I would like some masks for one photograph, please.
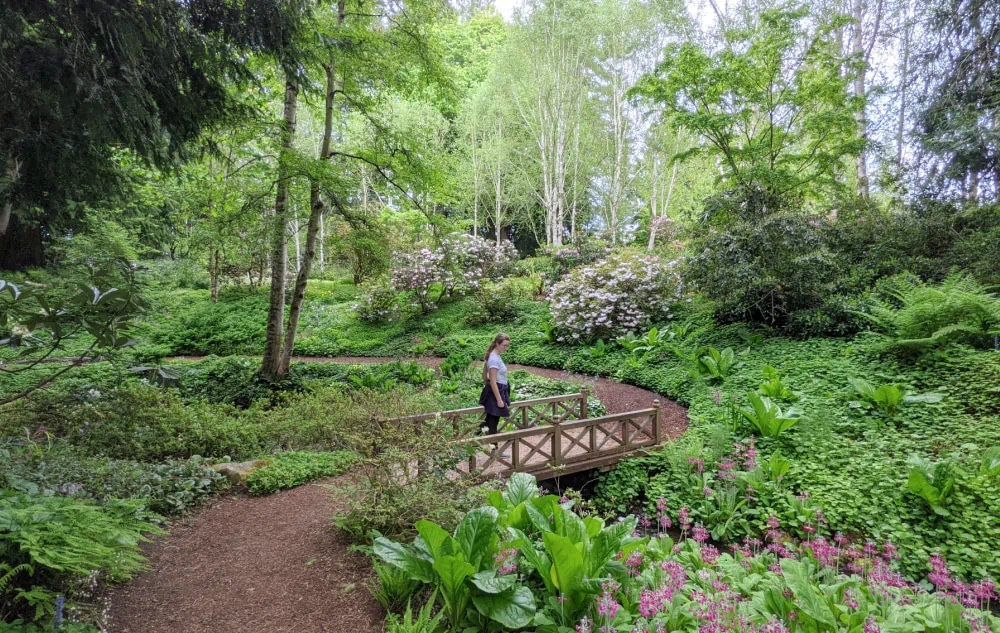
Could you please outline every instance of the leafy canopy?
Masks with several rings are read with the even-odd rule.
[[[664,107],[677,125],[698,133],[707,143],[680,154],[681,159],[707,152],[720,158],[724,171],[723,180],[730,185],[779,195],[794,191],[800,196],[807,185],[836,188],[835,169],[845,157],[859,154],[864,144],[857,136],[854,115],[862,103],[848,96],[850,73],[840,74],[848,61],[837,54],[831,34],[840,21],[823,24],[812,33],[808,31],[806,9],[774,9],[761,13],[759,24],[748,28],[728,28],[724,31],[728,46],[714,54],[696,43],[671,44],[666,48],[665,59],[653,73],[643,77],[632,91]]]

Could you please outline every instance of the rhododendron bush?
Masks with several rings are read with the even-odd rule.
[[[517,250],[509,240],[503,240],[500,245],[477,236],[461,233],[451,233],[443,238],[440,250],[446,259],[444,265],[448,272],[450,289],[454,288],[461,291],[478,288],[483,280],[498,280],[515,272],[514,265],[517,259]]]
[[[533,476],[518,473],[500,490],[487,494],[488,505],[469,512],[452,535],[427,520],[416,524],[420,537],[411,545],[380,538],[375,541],[374,554],[418,583],[431,586],[450,631],[534,630],[538,633],[663,633],[681,631],[688,633],[983,633],[1000,627],[1000,620],[988,613],[997,589],[989,579],[967,584],[954,579],[941,557],[931,556],[927,587],[934,586],[934,593],[907,581],[895,570],[896,550],[894,544],[854,543],[843,537],[797,541],[788,537],[775,520],[765,542],[750,539],[724,552],[708,541],[708,531],[692,523],[684,507],[674,513],[661,501],[655,521],[629,517],[607,524],[599,518],[575,514],[572,500],[540,494]],[[676,524],[682,531],[677,543],[663,531]]]
[[[442,296],[447,295],[462,294],[480,287],[484,280],[498,280],[513,272],[517,254],[516,248],[509,241],[505,241],[499,246],[480,237],[459,233],[453,233],[443,237],[441,245],[435,249],[424,248],[413,252],[400,254],[392,270],[391,283],[397,290],[411,293],[423,313],[433,310]]]
[[[612,255],[592,265],[578,268],[565,275],[550,291],[550,308],[559,333],[558,340],[570,342],[587,341],[614,337],[638,330],[652,321],[666,319],[670,314],[671,306],[680,299],[682,284],[675,261],[665,261],[655,256],[628,251]]]

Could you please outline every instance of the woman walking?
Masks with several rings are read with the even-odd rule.
[[[483,376],[484,386],[479,401],[485,410],[485,419],[481,426],[492,435],[498,433],[499,418],[509,416],[510,393],[507,368],[501,356],[509,347],[511,342],[509,336],[501,332],[494,339],[488,349],[484,358]]]

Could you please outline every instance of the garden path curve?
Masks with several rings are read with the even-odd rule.
[[[151,569],[109,592],[108,626],[109,633],[314,633],[381,633],[384,612],[364,587],[372,575],[365,555],[350,551],[346,536],[328,528],[338,502],[327,490],[312,484],[262,497],[235,494],[215,498],[199,512],[174,522],[170,535],[143,547]],[[642,388],[550,369],[511,365],[510,369],[523,369],[550,379],[585,381],[611,414],[648,408],[656,398],[662,401],[661,417],[667,437],[676,438],[688,427],[685,408]],[[357,363],[383,362],[387,359],[296,357],[294,361]],[[442,359],[424,358],[419,362],[436,367]],[[325,482],[335,485],[350,475]]]

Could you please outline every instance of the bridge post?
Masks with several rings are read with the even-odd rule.
[[[590,390],[586,385],[581,388],[581,415],[580,419],[588,419],[589,415],[588,399]]]
[[[663,436],[661,421],[661,403],[659,399],[655,399],[653,402],[653,407],[654,411],[653,416],[653,432],[655,444],[658,445],[662,442],[662,434]]]
[[[555,422],[551,425],[553,428],[552,455],[552,460],[553,466],[560,466],[563,461],[562,448],[561,425],[559,422]]]

